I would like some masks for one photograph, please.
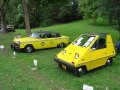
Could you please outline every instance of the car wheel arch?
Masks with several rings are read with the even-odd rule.
[[[31,44],[26,44],[24,48],[27,46],[32,46],[33,48],[35,47]]]

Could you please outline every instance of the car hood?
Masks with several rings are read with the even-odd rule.
[[[72,61],[76,61],[77,60],[78,61],[75,57],[76,52],[78,55],[79,53],[79,58],[77,59],[80,59],[84,56],[82,55],[86,55],[84,54],[88,51],[88,47],[84,47],[78,46],[71,44],[63,50],[67,51],[66,52],[66,55],[65,53],[64,55],[62,50],[57,56],[57,58],[58,58],[65,61],[65,62],[72,63]]]
[[[18,43],[20,40],[20,43],[27,42],[31,42],[39,40],[37,38],[25,37],[23,38],[16,38],[12,41],[15,43]]]

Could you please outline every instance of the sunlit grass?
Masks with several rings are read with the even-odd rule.
[[[105,90],[106,87],[108,87],[112,90],[119,90],[120,88],[120,65],[119,59],[120,61],[120,57],[119,55],[115,58],[112,66],[108,67],[104,67],[93,71],[79,78],[74,76],[71,72],[67,72],[58,68],[59,67],[55,64],[53,59],[55,54],[56,54],[62,50],[64,48],[57,48],[41,50],[36,51],[33,53],[16,52],[16,58],[10,58],[13,56],[13,52],[10,48],[10,42],[11,44],[13,38],[20,32],[23,38],[25,35],[25,30],[18,30],[14,33],[5,34],[0,34],[0,45],[5,45],[5,49],[4,51],[0,50],[0,90],[66,90],[64,89],[71,90],[82,90],[83,83],[84,84],[86,84],[94,86],[95,90]],[[85,20],[87,21],[78,21],[70,23],[58,25],[50,26],[51,27],[39,28],[33,29],[32,32],[39,30],[52,30],[60,33],[63,35],[69,36],[71,42],[79,36],[80,34],[85,33],[97,33],[95,32],[104,33],[110,33],[112,36],[114,43],[118,40],[118,33],[115,29],[110,26],[98,26],[92,25],[90,20]],[[33,66],[33,62],[34,58],[38,60],[38,67],[36,71],[32,71]]]

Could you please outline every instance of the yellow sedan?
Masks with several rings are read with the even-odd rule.
[[[14,50],[23,50],[28,53],[30,53],[37,49],[54,48],[52,47],[63,47],[69,44],[69,38],[68,36],[64,36],[60,35],[60,33],[49,31],[38,31],[33,33],[28,37],[20,38],[16,38],[14,39],[12,45],[11,43],[11,48]]]

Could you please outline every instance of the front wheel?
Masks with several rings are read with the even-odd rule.
[[[25,46],[24,50],[25,52],[30,53],[34,51],[34,49],[32,45],[29,45]]]
[[[58,67],[62,69],[62,65],[60,64],[58,64]]]
[[[82,75],[86,74],[87,70],[86,71],[86,67],[79,67],[81,68],[76,68],[74,71],[74,75],[78,77],[82,76]]]

